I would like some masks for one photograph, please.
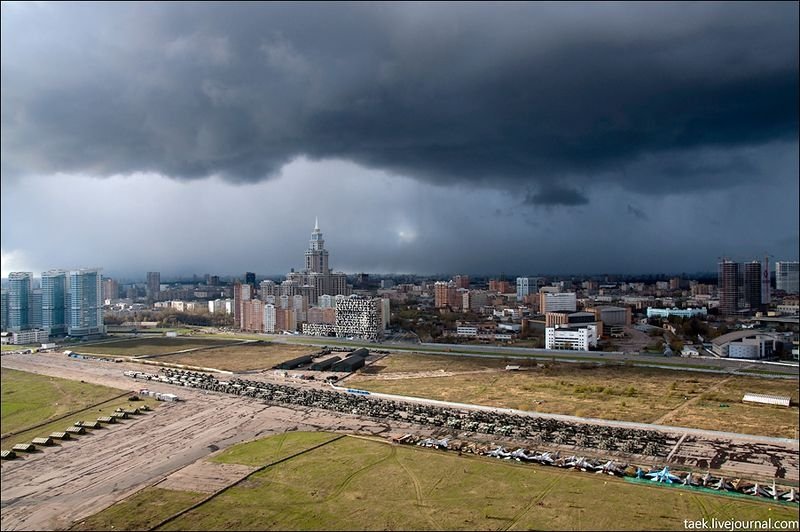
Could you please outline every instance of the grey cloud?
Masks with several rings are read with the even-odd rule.
[[[532,205],[541,205],[554,206],[558,205],[567,206],[574,206],[588,204],[588,198],[579,191],[571,188],[559,186],[547,186],[535,193],[528,193],[523,204]]]
[[[217,175],[231,182],[246,183],[274,177],[286,163],[300,156],[318,159],[337,158],[438,184],[459,183],[506,188],[543,189],[528,199],[537,204],[574,205],[588,201],[579,192],[547,188],[547,183],[564,179],[579,186],[621,185],[649,194],[677,189],[687,183],[696,190],[735,186],[757,176],[772,180],[766,146],[794,153],[798,127],[798,5],[794,3],[734,3],[672,4],[387,4],[140,4],[2,5],[2,179],[28,174],[83,173],[100,177],[148,170],[181,180]]]
[[[641,209],[634,206],[628,203],[627,208],[627,213],[640,220],[648,220],[649,218],[645,212]]]

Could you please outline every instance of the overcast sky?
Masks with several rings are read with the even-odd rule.
[[[174,273],[273,274],[299,268],[317,215],[335,269],[350,272],[475,273],[688,272],[714,270],[719,255],[745,261],[769,253],[775,260],[798,259],[798,4],[794,2],[479,4],[270,4],[150,3],[65,4],[2,2],[2,273],[100,265],[108,275],[139,276],[150,270]]]

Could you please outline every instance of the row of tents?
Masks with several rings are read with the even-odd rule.
[[[16,458],[18,452],[28,453],[35,452],[38,446],[46,447],[55,445],[56,441],[64,441],[69,440],[78,435],[83,435],[87,433],[87,429],[99,429],[108,424],[114,424],[123,419],[128,419],[132,416],[141,414],[151,409],[146,405],[140,407],[131,409],[117,408],[111,415],[98,417],[96,421],[78,421],[61,431],[55,431],[47,436],[33,438],[30,443],[20,443],[16,444],[9,450],[3,450],[0,454],[0,458],[7,460]]]

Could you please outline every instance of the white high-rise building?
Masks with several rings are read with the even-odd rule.
[[[391,303],[390,299],[386,298],[381,298],[381,314],[382,330],[386,330],[390,324],[391,318]]]
[[[264,333],[275,333],[276,329],[276,308],[274,304],[268,303],[264,305],[264,316],[263,320],[264,324]]]
[[[796,261],[780,261],[776,263],[776,289],[785,291],[786,293],[793,294],[798,294],[800,291],[800,262]]]
[[[321,308],[335,308],[335,300],[334,296],[327,294],[318,297],[318,302],[317,306]]]
[[[84,336],[100,334],[104,334],[101,280],[101,274],[99,269],[82,269],[69,272],[69,302],[67,326],[69,336]]]

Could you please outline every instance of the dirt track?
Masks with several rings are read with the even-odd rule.
[[[224,448],[239,442],[289,430],[336,430],[379,434],[388,428],[374,422],[323,413],[318,411],[303,411],[265,405],[261,402],[241,398],[153,384],[150,389],[180,393],[185,402],[162,405],[152,412],[24,457],[2,464],[2,530],[43,530],[69,527],[73,521],[90,515],[218,449]],[[62,356],[2,356],[3,367],[82,380],[132,390],[137,384],[121,375],[127,364],[77,361]]]
[[[65,528],[142,488],[160,481],[174,472],[218,450],[243,441],[291,430],[321,430],[368,434],[382,434],[388,432],[415,432],[419,434],[440,432],[398,423],[388,424],[318,410],[267,406],[261,401],[150,382],[130,380],[121,374],[126,369],[142,369],[142,365],[70,359],[62,355],[4,355],[1,361],[3,367],[79,380],[130,390],[144,386],[157,391],[176,393],[186,402],[162,405],[153,412],[32,455],[2,464],[2,530]],[[672,454],[672,462],[703,470],[711,467],[726,475],[747,473],[764,479],[776,476],[795,486],[798,480],[797,444],[757,444],[746,437],[710,438],[711,434],[688,437]],[[475,438],[499,442],[501,438],[474,434]],[[223,483],[228,474],[200,472],[218,476]],[[269,380],[271,373],[257,376]],[[301,385],[325,386],[316,382]],[[197,476],[186,470],[187,478]]]

